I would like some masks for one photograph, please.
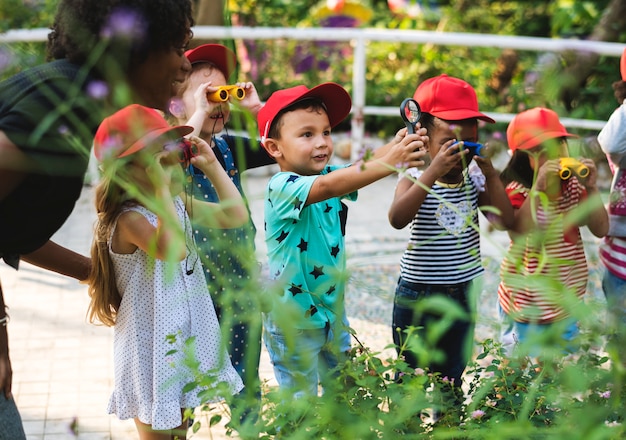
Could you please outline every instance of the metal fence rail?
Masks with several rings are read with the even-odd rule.
[[[407,43],[426,43],[436,45],[505,48],[543,52],[553,52],[574,51],[620,57],[625,44],[606,42],[497,35],[413,30],[396,30],[365,28],[293,28],[197,26],[192,29],[195,37],[205,39],[233,39],[256,40],[287,39],[317,41],[350,41],[354,49],[352,88],[353,107],[351,114],[353,151],[357,151],[362,144],[365,130],[363,119],[364,115],[381,115],[398,116],[398,107],[390,107],[368,106],[365,101],[367,53],[366,46],[369,41],[381,41]],[[47,41],[48,29],[31,29],[29,30],[12,30],[0,35],[0,43]],[[562,123],[566,126],[600,131],[606,121],[568,118],[561,118]],[[504,113],[487,113],[498,122],[509,122],[515,114]]]

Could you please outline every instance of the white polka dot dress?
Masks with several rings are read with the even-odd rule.
[[[175,205],[180,221],[185,224],[186,240],[191,254],[183,261],[174,263],[152,258],[139,249],[132,254],[117,254],[112,251],[109,244],[109,254],[113,262],[118,290],[123,297],[114,328],[114,363],[115,383],[114,390],[109,402],[108,413],[117,415],[122,420],[138,417],[140,421],[160,430],[175,428],[182,423],[181,408],[193,408],[199,406],[198,389],[183,394],[182,388],[193,379],[190,372],[183,362],[184,354],[182,349],[186,340],[191,337],[195,337],[193,349],[201,370],[214,377],[215,381],[228,383],[232,394],[240,391],[244,385],[230,362],[227,352],[221,343],[219,326],[214,307],[206,283],[201,265],[196,256],[189,220],[182,199],[176,196]],[[157,225],[157,216],[140,205],[127,208],[143,214],[153,226]],[[167,341],[169,335],[176,335],[176,341],[173,345]],[[193,274],[185,274],[193,266]],[[179,350],[175,354],[167,353],[175,349]]]

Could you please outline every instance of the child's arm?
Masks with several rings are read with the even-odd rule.
[[[141,214],[135,211],[127,211],[119,217],[116,230],[112,240],[112,247],[115,252],[122,253],[132,253],[138,248],[157,259],[166,260],[183,260],[187,252],[183,228],[178,218],[171,192],[171,173],[174,167],[168,166],[165,170],[158,159],[145,170],[145,174],[140,170],[129,170],[128,175],[140,176],[146,175],[146,181],[135,176],[137,186],[143,189],[146,193],[150,191],[150,198],[158,203],[158,209],[152,209],[158,219],[156,228]]]
[[[532,230],[536,227],[536,216],[533,211],[537,209],[542,202],[539,196],[539,192],[546,194],[554,192],[556,186],[560,187],[560,178],[558,175],[560,168],[559,160],[548,160],[538,169],[536,178],[528,196],[519,208],[514,210],[514,218],[512,226],[509,231],[510,234],[524,234]]]
[[[499,211],[499,215],[489,211],[486,216],[492,224],[493,224],[499,229],[510,229],[514,226],[515,216],[513,208],[497,171],[489,158],[476,156],[473,160],[477,163],[485,177],[485,190],[479,193],[478,200],[479,206],[493,206]]]
[[[348,194],[395,172],[398,166],[417,167],[425,164],[421,159],[426,153],[423,149],[424,143],[422,134],[416,134],[401,136],[396,135],[394,145],[386,145],[384,153],[375,154],[374,159],[367,161],[358,161],[349,167],[337,170],[331,173],[319,176],[313,184],[305,204],[311,204]]]
[[[190,116],[185,125],[192,126],[194,129],[189,136],[199,136],[205,121],[208,116],[216,106],[221,105],[221,103],[217,103],[210,101],[207,97],[207,93],[217,90],[217,88],[211,86],[211,82],[201,83],[194,93],[195,109],[194,113]]]
[[[586,225],[592,234],[597,237],[603,237],[608,233],[609,227],[609,223],[608,214],[597,187],[597,169],[594,161],[587,158],[579,158],[580,162],[587,166],[590,172],[587,178],[581,180],[587,191],[587,199],[582,208],[580,208],[585,210],[583,217],[583,224]]]
[[[202,171],[212,183],[220,200],[220,203],[202,202],[189,197],[186,200],[188,212],[192,214],[196,223],[203,223],[210,227],[221,228],[235,228],[243,225],[249,220],[249,214],[242,197],[237,188],[217,160],[210,146],[203,139],[193,136],[189,140],[199,148],[199,154],[191,159],[191,164]]]
[[[402,179],[397,185],[393,200],[389,210],[388,217],[390,224],[397,229],[402,229],[414,218],[436,180],[448,173],[454,166],[458,164],[460,155],[465,153],[455,148],[448,148],[457,141],[451,140],[442,145],[442,146],[437,154],[415,183],[414,181],[407,178]]]

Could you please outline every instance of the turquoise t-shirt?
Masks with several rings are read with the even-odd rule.
[[[287,319],[292,327],[298,329],[310,329],[321,328],[334,323],[338,314],[342,315],[345,284],[347,280],[345,245],[345,229],[348,207],[341,202],[342,198],[356,200],[357,192],[304,206],[313,182],[321,175],[302,176],[292,172],[281,172],[270,178],[265,195],[265,224],[270,278],[277,284],[278,296],[274,298],[271,316],[274,320]],[[327,166],[320,175],[327,174],[343,166]]]

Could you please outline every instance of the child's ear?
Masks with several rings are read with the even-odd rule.
[[[278,143],[272,138],[268,138],[264,140],[263,146],[270,156],[274,157],[275,158],[280,157],[283,155],[278,147]]]
[[[171,114],[178,119],[186,119],[186,114],[183,102],[180,98],[174,97],[170,101],[168,108]]]

